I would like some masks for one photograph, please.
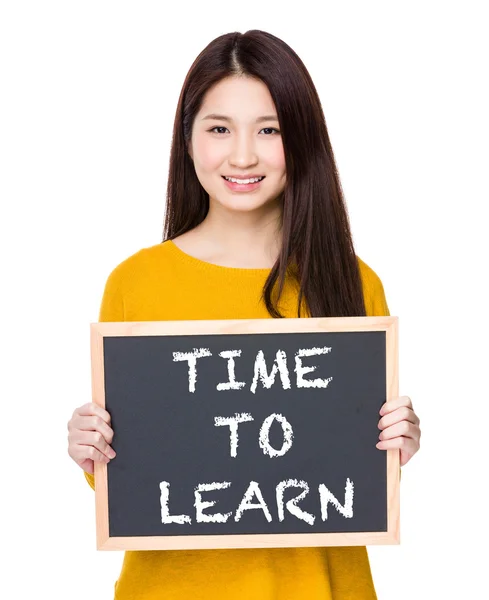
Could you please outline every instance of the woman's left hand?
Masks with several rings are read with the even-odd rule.
[[[379,436],[379,441],[376,445],[377,448],[383,450],[400,448],[400,465],[404,466],[420,448],[420,443],[421,431],[419,426],[420,421],[413,409],[410,398],[406,396],[402,396],[390,400],[383,405],[379,412],[381,418],[377,426],[382,430]]]

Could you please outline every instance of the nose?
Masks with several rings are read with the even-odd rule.
[[[243,133],[235,136],[232,145],[229,157],[229,161],[230,165],[242,168],[246,168],[257,164],[258,160],[254,141],[252,136]]]

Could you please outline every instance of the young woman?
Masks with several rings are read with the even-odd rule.
[[[164,241],[133,254],[116,267],[107,280],[100,311],[100,321],[223,319],[382,315],[389,315],[382,284],[375,272],[355,255],[342,191],[319,98],[307,70],[293,50],[273,35],[257,30],[224,35],[211,42],[196,59],[185,80],[177,108],[170,161]],[[117,599],[247,599],[370,600],[376,597],[365,546],[322,548],[126,552],[116,591]],[[91,402],[75,410],[69,424],[69,454],[84,471],[89,484],[94,488],[93,463],[114,459],[109,413]],[[399,448],[403,466],[419,448],[419,421],[407,396],[388,401],[381,410],[379,450]]]

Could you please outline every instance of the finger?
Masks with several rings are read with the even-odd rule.
[[[93,475],[94,473],[94,462],[88,459],[76,464],[78,464],[78,465],[86,472]]]
[[[108,424],[110,424],[111,418],[109,413],[105,409],[94,403],[88,403],[76,409],[73,416],[79,415],[80,416],[91,416],[95,415],[99,417],[103,420]]]
[[[78,416],[73,418],[69,431],[74,433],[78,430],[87,431],[96,431],[103,435],[108,443],[112,443],[114,433],[111,427],[101,418],[97,415],[92,415],[90,416]]]
[[[77,445],[88,446],[93,446],[110,459],[114,458],[116,454],[112,447],[107,442],[103,435],[97,431],[84,431],[80,430],[75,432],[70,437],[70,443]]]
[[[391,399],[385,403],[384,403],[379,412],[382,416],[383,415],[390,413],[399,408],[403,407],[407,407],[412,409],[412,404],[411,399],[407,396],[401,396],[396,398]]]
[[[384,429],[380,434],[378,439],[383,440],[392,439],[401,436],[403,436],[417,440],[419,437],[419,428],[415,425],[407,421],[402,421]]]
[[[81,465],[80,464],[87,460],[91,460],[95,462],[104,463],[108,463],[110,459],[93,446],[80,445],[78,444],[69,447],[69,454],[77,464]]]
[[[412,409],[404,406],[393,411],[387,414],[380,419],[378,425],[379,429],[384,429],[401,421],[407,421],[419,426],[420,422],[419,418]]]
[[[381,441],[376,444],[376,447],[381,450],[399,449],[404,451],[413,456],[418,449],[419,445],[414,439],[401,436],[392,439],[386,440]]]

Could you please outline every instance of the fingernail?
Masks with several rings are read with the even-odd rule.
[[[116,455],[115,451],[112,449],[110,449],[108,453],[108,454],[110,458],[114,458]]]

